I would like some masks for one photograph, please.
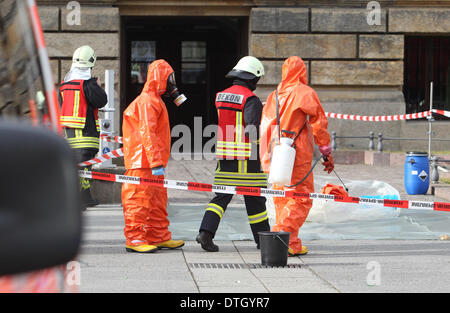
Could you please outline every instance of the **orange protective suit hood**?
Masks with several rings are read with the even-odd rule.
[[[160,96],[166,92],[167,86],[167,80],[170,74],[174,71],[172,67],[164,60],[156,60],[149,65],[148,69],[147,80],[142,91],[142,92],[149,93],[153,92]]]
[[[166,166],[170,155],[170,144],[171,142],[169,118],[167,108],[161,97],[166,92],[167,86],[167,80],[170,74],[174,72],[171,66],[165,60],[157,60],[149,65],[147,80],[141,93],[127,108],[124,112],[123,117],[123,142],[124,162],[127,169],[133,169],[152,168],[160,166]]]
[[[300,83],[307,85],[308,83],[306,66],[301,58],[297,56],[292,56],[285,60],[282,69],[282,81],[283,87],[287,87],[287,85],[294,85]]]

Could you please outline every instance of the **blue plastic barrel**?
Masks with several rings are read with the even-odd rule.
[[[413,195],[422,194],[426,194],[428,190],[429,186],[429,165],[428,154],[425,152],[409,152],[406,154],[404,180],[406,190],[408,194]]]

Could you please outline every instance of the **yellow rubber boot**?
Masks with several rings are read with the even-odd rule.
[[[297,252],[293,252],[295,251],[291,248],[288,249],[288,256],[289,256],[306,255],[308,252],[308,250],[306,246],[302,246],[302,247],[301,251]]]
[[[182,247],[185,244],[184,241],[180,240],[170,240],[155,244],[155,246],[156,246],[160,249],[166,248],[167,249],[174,249]]]
[[[157,251],[158,249],[158,247],[154,245],[147,245],[146,244],[142,245],[134,246],[126,245],[126,250],[127,252],[146,253],[152,253]]]

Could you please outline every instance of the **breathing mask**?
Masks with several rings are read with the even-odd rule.
[[[185,95],[180,93],[177,87],[175,78],[175,74],[173,71],[169,76],[167,80],[167,83],[166,92],[162,95],[168,99],[169,99],[179,107],[182,103],[184,103],[187,99]]]

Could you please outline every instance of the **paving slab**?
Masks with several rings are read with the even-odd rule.
[[[80,291],[88,293],[94,292],[197,293],[262,293],[295,293],[312,292],[316,293],[381,292],[450,292],[450,241],[440,241],[438,237],[427,240],[409,240],[407,236],[401,240],[361,240],[365,231],[372,227],[378,227],[376,222],[370,224],[354,223],[354,240],[315,239],[310,237],[305,243],[311,251],[305,256],[288,259],[288,268],[266,268],[261,265],[261,253],[251,240],[215,240],[220,247],[220,252],[210,253],[202,250],[192,236],[187,236],[184,248],[176,250],[161,250],[152,254],[125,253],[125,239],[123,235],[123,212],[120,204],[90,207],[84,212],[83,241],[78,258],[81,268],[81,280]],[[359,180],[380,180],[388,183],[398,190],[402,199],[425,201],[445,201],[441,198],[431,195],[408,195],[403,188],[403,166],[379,167],[359,164],[351,165],[336,165],[336,171],[344,181]],[[215,165],[215,161],[186,161],[169,164],[167,178],[211,183]],[[422,223],[418,230],[426,231],[433,226],[437,232],[450,233],[450,223],[446,212],[431,212],[417,220],[411,215],[404,215],[404,222]],[[208,193],[169,190],[169,206],[180,206],[207,203],[213,195]],[[235,197],[232,204],[241,210],[242,223],[246,223],[242,197]],[[199,224],[203,209],[192,215],[187,214]],[[223,235],[231,236],[234,229],[220,226]],[[320,164],[313,173],[318,177],[324,175]],[[317,232],[318,238],[323,228],[312,228],[308,231]],[[184,227],[182,223],[173,223],[172,227]],[[195,233],[197,225],[190,230]]]
[[[307,256],[288,258],[288,265],[299,265],[291,268],[270,268],[256,267],[261,264],[261,254],[251,241],[216,241],[221,250],[217,253],[204,252],[195,241],[187,241],[184,247],[178,250],[161,250],[152,254],[137,254],[124,252],[123,221],[119,219],[98,219],[110,210],[112,216],[120,208],[104,206],[101,208],[89,209],[84,213],[85,223],[85,235],[78,259],[81,266],[81,292],[138,292],[161,293],[290,293],[313,292],[317,293],[342,292],[450,292],[450,241],[428,240],[313,240],[306,242],[310,251]],[[375,285],[371,285],[370,276],[374,269],[368,266],[372,263],[379,266],[379,280]],[[211,266],[223,266],[233,264],[227,268],[214,268]],[[98,223],[97,229],[92,225]]]

